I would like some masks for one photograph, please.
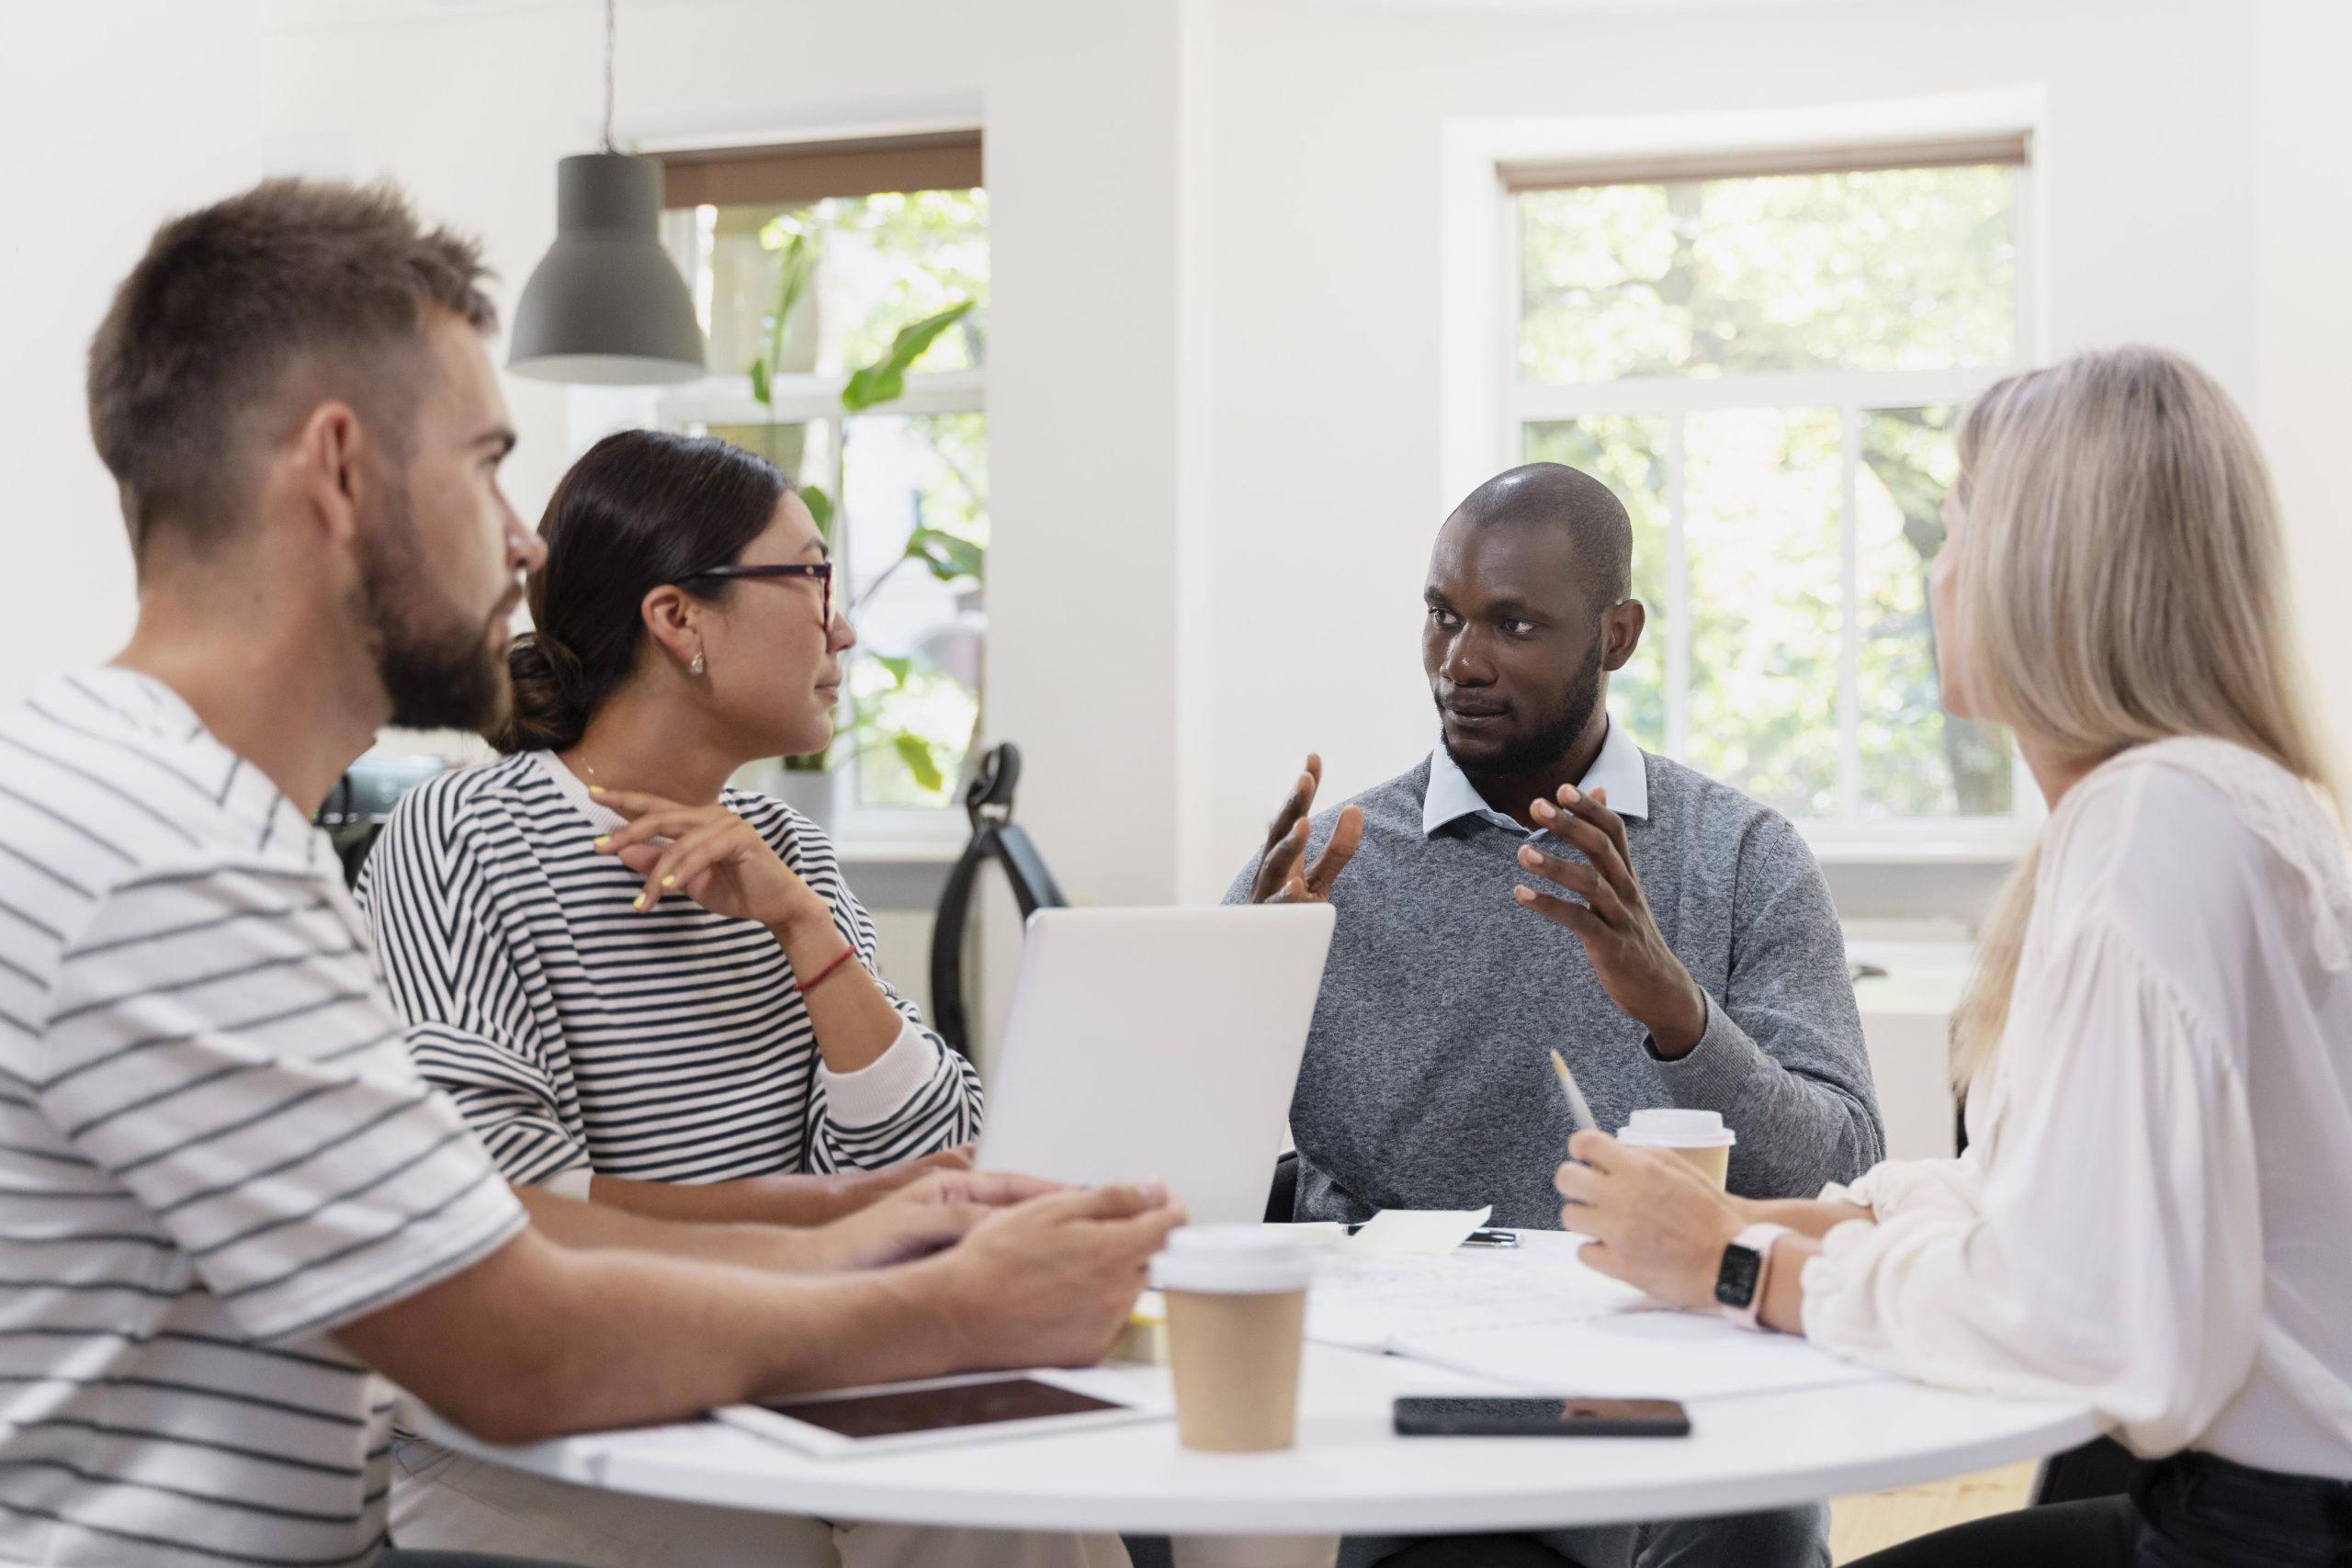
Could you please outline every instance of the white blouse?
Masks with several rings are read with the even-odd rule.
[[[2199,739],[2133,748],[2071,789],[2045,829],[2036,899],[1997,1062],[1969,1098],[1970,1150],[1959,1160],[1883,1163],[1843,1194],[1872,1207],[1877,1221],[1838,1226],[1805,1271],[1807,1337],[1840,1356],[1926,1381],[1984,1393],[2089,1401],[2135,1452],[2153,1458],[2188,1448],[2280,1472],[2352,1478],[2352,876],[2335,825],[2304,784],[2251,750]]]

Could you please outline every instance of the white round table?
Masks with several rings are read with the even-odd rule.
[[[1687,1402],[1694,1431],[1681,1439],[1397,1438],[1390,1428],[1390,1400],[1402,1394],[1523,1392],[1395,1357],[1309,1345],[1305,1361],[1298,1444],[1285,1452],[1239,1457],[1183,1451],[1169,1421],[842,1459],[816,1459],[723,1424],[705,1422],[582,1437],[507,1450],[481,1444],[420,1411],[426,1436],[492,1461],[578,1483],[684,1502],[846,1519],[1004,1529],[1170,1534],[1179,1539],[1179,1561],[1263,1563],[1329,1561],[1329,1539],[1340,1534],[1476,1534],[1753,1511],[1959,1474],[2072,1448],[2099,1432],[2087,1407],[1973,1397],[1889,1381]],[[1162,1380],[1164,1370],[1134,1368],[1136,1379]]]

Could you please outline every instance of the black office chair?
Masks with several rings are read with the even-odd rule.
[[[1295,1219],[1298,1176],[1298,1156],[1294,1150],[1283,1154],[1276,1162],[1263,1219],[1265,1224],[1290,1224]]]
[[[340,861],[347,887],[356,886],[367,858],[395,806],[407,792],[448,766],[441,758],[370,753],[356,759],[341,777],[313,821],[324,829]]]
[[[948,1044],[969,1058],[972,1053],[964,971],[967,928],[980,868],[992,861],[1004,870],[1023,921],[1039,908],[1066,907],[1068,902],[1031,840],[1011,818],[1022,764],[1016,746],[1002,741],[986,752],[963,796],[973,836],[946,879],[934,924],[930,960],[933,1027]]]

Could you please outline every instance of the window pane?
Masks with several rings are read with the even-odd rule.
[[[931,372],[977,367],[983,361],[989,269],[986,195],[978,191],[930,191],[831,199],[795,207],[752,206],[702,209],[704,276],[695,281],[697,297],[707,297],[711,367],[716,374],[741,375],[768,352],[786,246],[798,235],[816,249],[815,269],[788,324],[781,369],[833,373],[865,367],[884,355],[898,330],[965,299],[977,301],[977,309],[933,344],[914,368]]]
[[[986,626],[980,581],[967,570],[988,541],[986,416],[972,412],[933,416],[874,415],[852,418],[844,424],[843,571],[860,641],[848,673],[860,803],[872,806],[937,806],[948,803],[978,724],[981,655]]]
[[[926,372],[974,368],[983,361],[989,276],[986,192],[975,189],[882,195],[821,203],[814,219],[824,237],[820,369],[854,369],[882,357],[898,330],[967,299],[978,307],[929,348],[913,368]]]
[[[1583,471],[1606,483],[1628,509],[1633,533],[1633,592],[1647,610],[1646,629],[1632,660],[1610,680],[1610,709],[1648,750],[1666,750],[1665,651],[1669,632],[1667,619],[1668,556],[1667,486],[1667,422],[1655,416],[1603,416],[1567,422],[1530,423],[1523,430],[1523,459],[1561,463]]]
[[[1833,409],[1725,410],[1688,416],[1685,463],[1685,527],[1692,628],[1688,750],[1692,765],[1797,818],[1830,818],[1837,814],[1841,596],[1839,420]]]
[[[1758,371],[1911,369],[1999,365],[2011,358],[2015,335],[2014,170],[1986,166],[1754,177],[1645,186],[1607,186],[1528,193],[1518,198],[1522,239],[1521,374],[1537,380],[1577,383],[1635,376],[1712,376]]]
[[[1938,655],[1927,593],[1928,570],[1944,538],[1939,506],[1958,471],[1953,439],[1958,410],[1946,406],[1867,412],[1860,416],[1860,468],[1857,486],[1860,639],[1860,733],[1863,816],[1871,818],[1996,815],[2012,810],[2010,743],[2003,729],[1949,718],[1940,708]]]

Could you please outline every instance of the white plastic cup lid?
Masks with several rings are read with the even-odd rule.
[[[1270,1226],[1242,1224],[1186,1225],[1170,1233],[1165,1249],[1150,1260],[1151,1283],[1158,1289],[1216,1294],[1262,1294],[1305,1289],[1312,1274],[1313,1250],[1299,1238]]]
[[[1696,1148],[1732,1146],[1736,1142],[1736,1134],[1724,1125],[1720,1113],[1713,1111],[1679,1109],[1634,1110],[1628,1124],[1616,1134],[1620,1143],[1638,1146]]]

